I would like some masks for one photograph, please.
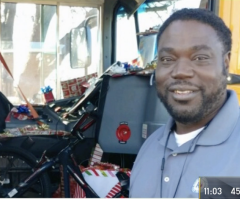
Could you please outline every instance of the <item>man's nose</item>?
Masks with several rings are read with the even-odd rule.
[[[177,79],[182,79],[189,78],[193,77],[194,73],[192,64],[190,60],[184,59],[178,59],[175,65],[171,74],[172,78]]]

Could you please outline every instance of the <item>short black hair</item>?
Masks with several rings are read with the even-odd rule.
[[[211,26],[216,32],[219,38],[223,45],[224,51],[223,53],[228,53],[226,52],[231,51],[232,42],[231,33],[230,29],[227,27],[221,18],[217,16],[212,12],[205,9],[201,9],[197,8],[198,9],[192,9],[184,8],[173,13],[163,24],[160,28],[157,37],[157,48],[161,36],[162,34],[169,25],[173,22],[179,20],[183,20],[181,21],[188,20],[194,20]]]

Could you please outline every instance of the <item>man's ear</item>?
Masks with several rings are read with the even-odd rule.
[[[229,71],[230,61],[231,55],[231,51],[228,51],[224,56],[224,66],[225,66],[227,73]]]
[[[231,51],[227,51],[229,52],[225,53],[223,59],[224,59],[223,62],[224,62],[223,67],[223,73],[227,78],[229,75],[229,69],[230,63]]]

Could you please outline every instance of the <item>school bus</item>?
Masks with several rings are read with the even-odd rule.
[[[141,145],[150,133],[155,129],[166,122],[168,115],[163,107],[154,108],[156,101],[146,100],[145,96],[157,95],[145,82],[149,82],[150,76],[139,78],[135,76],[114,78],[106,77],[101,81],[101,86],[93,81],[93,94],[84,92],[91,82],[86,81],[91,77],[100,77],[113,65],[119,62],[132,64],[141,68],[150,67],[156,55],[156,37],[158,29],[167,17],[173,12],[184,7],[208,9],[221,17],[232,31],[233,42],[230,69],[230,73],[240,75],[239,43],[240,25],[239,21],[240,17],[239,11],[240,1],[236,0],[1,0],[0,47],[1,53],[6,64],[0,64],[0,90],[15,107],[26,103],[19,89],[23,92],[26,99],[37,111],[39,117],[34,120],[27,118],[21,119],[11,116],[11,121],[6,124],[7,129],[36,125],[36,120],[40,118],[41,122],[46,122],[49,127],[54,130],[70,131],[72,127],[84,109],[98,106],[101,120],[87,132],[86,137],[88,141],[83,146],[76,149],[78,163],[82,162],[90,156],[94,146],[99,143],[103,150],[101,161],[109,162],[131,169],[137,153]],[[36,157],[40,157],[43,150],[57,143],[60,139],[44,136],[32,136],[20,136],[1,143],[26,149],[33,153]],[[46,88],[50,89],[55,101],[46,103],[43,92]],[[240,97],[240,86],[236,84],[229,84],[228,87],[234,89]],[[60,109],[66,111],[71,119],[62,118]],[[71,90],[64,90],[66,84],[74,85]],[[106,98],[107,92],[112,92],[111,97]],[[161,109],[163,114],[156,112]],[[161,122],[155,120],[160,117]],[[80,153],[80,148],[85,153]],[[53,153],[57,152],[52,148]]]

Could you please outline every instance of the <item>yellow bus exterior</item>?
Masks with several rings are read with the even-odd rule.
[[[239,13],[240,7],[240,1],[238,0],[219,0],[219,11],[218,13],[220,17],[221,17],[232,32],[232,37],[233,43],[231,53],[231,59],[229,72],[232,73],[240,75],[240,11]],[[238,96],[239,103],[240,105],[240,84],[235,84],[233,85],[228,85],[228,88],[231,89],[235,90]]]

